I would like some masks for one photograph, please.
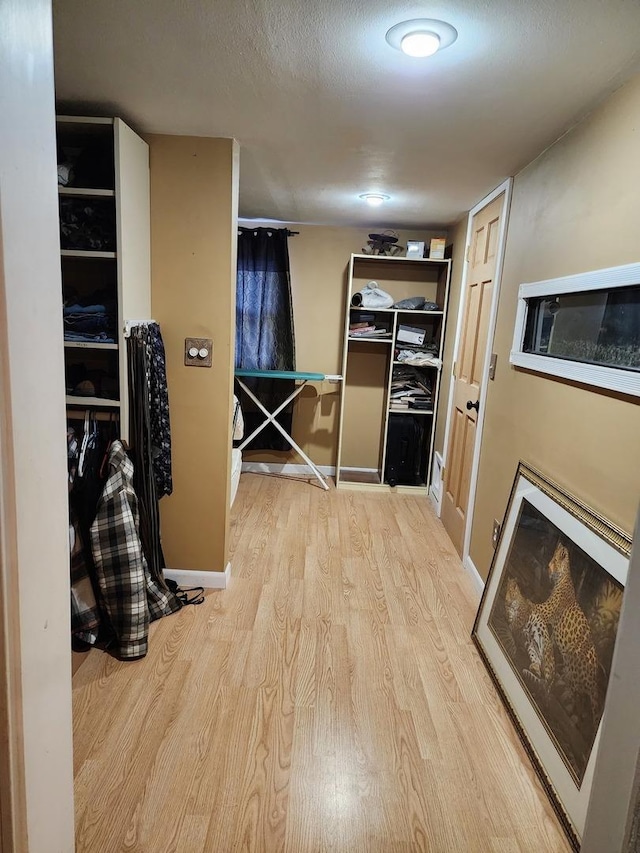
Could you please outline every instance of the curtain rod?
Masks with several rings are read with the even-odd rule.
[[[243,226],[238,226],[238,232],[248,232],[260,230],[273,231],[280,230],[284,230],[287,236],[294,236],[299,235],[300,232],[291,230],[287,228],[283,229],[273,228],[266,226],[249,227]]]

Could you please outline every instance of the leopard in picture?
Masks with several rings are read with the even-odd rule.
[[[586,695],[590,704],[594,728],[597,726],[600,717],[601,701],[598,677],[599,665],[596,651],[589,623],[577,600],[570,569],[570,561],[568,549],[559,541],[547,568],[547,574],[553,588],[552,593],[543,605],[555,645],[562,658],[565,679],[576,696]]]
[[[547,575],[552,588],[551,593],[545,601],[538,603],[526,599],[514,578],[507,579],[505,598],[505,611],[509,627],[516,642],[519,636],[522,640],[530,662],[523,675],[528,682],[548,693],[556,677],[555,647],[562,661],[562,677],[576,698],[587,696],[595,729],[598,723],[601,708],[598,675],[599,664],[588,620],[577,600],[570,570],[569,550],[559,541],[547,568]]]

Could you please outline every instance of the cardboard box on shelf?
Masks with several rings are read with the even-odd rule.
[[[424,329],[404,325],[400,325],[397,334],[397,341],[408,343],[420,346],[424,343],[426,333]]]
[[[445,253],[446,238],[432,238],[430,243],[429,259],[444,259]]]

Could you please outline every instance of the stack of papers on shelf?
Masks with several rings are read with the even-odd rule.
[[[350,331],[350,337],[379,337],[390,336],[389,330],[376,328],[375,327],[371,329],[354,330]]]
[[[431,382],[424,374],[414,368],[402,365],[394,368],[392,379],[390,395],[390,411],[404,411],[411,409],[429,412],[433,410]]]

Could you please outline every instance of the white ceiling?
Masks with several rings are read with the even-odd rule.
[[[57,98],[67,108],[121,115],[141,132],[234,137],[241,143],[240,215],[295,222],[420,227],[451,224],[506,177],[517,172],[640,67],[640,4],[635,0],[439,0],[424,2],[376,0],[53,0]],[[411,59],[387,46],[384,33],[397,22],[419,16],[446,20],[460,32],[454,45],[426,60]],[[392,196],[382,209],[371,210],[357,196],[374,189]]]

